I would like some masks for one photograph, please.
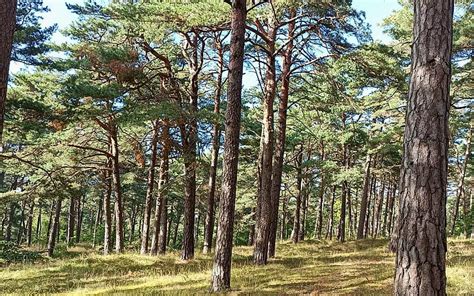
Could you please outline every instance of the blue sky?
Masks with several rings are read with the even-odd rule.
[[[365,11],[367,22],[371,25],[374,39],[375,40],[386,42],[390,39],[383,33],[383,29],[379,26],[385,17],[389,16],[391,12],[399,8],[398,0],[353,0],[353,6],[358,10]],[[75,16],[67,10],[65,3],[84,3],[84,0],[70,0],[66,1],[56,0],[43,0],[44,4],[49,7],[51,11],[44,15],[43,24],[45,26],[50,26],[57,23],[60,30],[53,35],[53,42],[61,42],[66,41],[66,38],[62,35],[60,31],[65,28],[74,20]],[[22,66],[18,64],[12,64],[11,67],[12,72],[17,72]],[[109,0],[97,0],[97,2],[105,4]]]
[[[353,5],[356,9],[365,11],[367,22],[371,24],[373,32],[374,39],[384,41],[387,39],[383,32],[382,28],[378,26],[382,21],[386,17],[394,10],[400,7],[397,0],[353,0]],[[48,6],[51,10],[46,16],[45,14],[44,23],[46,25],[51,25],[57,23],[60,29],[65,28],[74,19],[74,15],[67,10],[65,3],[83,3],[83,0],[70,0],[66,1],[54,0],[44,0],[44,4]],[[63,40],[60,33],[56,33],[55,40]],[[99,3],[106,3],[108,0],[98,0]]]

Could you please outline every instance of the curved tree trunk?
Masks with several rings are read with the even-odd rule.
[[[225,127],[224,155],[221,194],[219,205],[218,229],[217,234],[216,249],[212,274],[211,290],[215,292],[222,291],[230,289],[231,267],[231,263],[233,239],[233,233],[238,164],[241,110],[241,98],[244,54],[245,32],[245,26],[247,11],[245,0],[234,0],[232,4],[232,9],[229,78],[227,95],[228,99],[226,112]]]
[[[412,50],[412,68],[404,140],[404,154],[401,178],[399,215],[395,232],[396,266],[394,289],[394,295],[446,295],[446,268],[445,264],[447,247],[446,236],[446,197],[448,154],[448,115],[450,103],[449,94],[452,39],[452,23],[454,0],[414,0],[414,38]]]

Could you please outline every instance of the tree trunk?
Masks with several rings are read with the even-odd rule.
[[[196,194],[196,168],[197,164],[196,157],[196,153],[198,133],[197,119],[198,105],[198,78],[200,70],[198,52],[198,46],[199,40],[196,32],[188,39],[192,39],[192,42],[188,41],[188,44],[192,49],[191,57],[189,59],[190,78],[189,101],[191,108],[191,117],[188,130],[182,126],[181,133],[183,140],[183,152],[185,171],[185,191],[184,210],[183,233],[183,239],[181,260],[189,260],[194,258],[194,230]]]
[[[330,213],[329,218],[327,231],[326,235],[326,239],[329,238],[329,240],[332,240],[333,233],[334,215],[334,207],[336,192],[336,186],[334,185],[332,189],[332,196],[330,206]]]
[[[320,179],[321,179],[319,191],[319,198],[318,213],[317,224],[315,227],[315,237],[319,239],[321,239],[322,235],[323,221],[324,197],[325,189],[325,181],[326,183],[325,173],[323,169],[322,168],[320,172],[321,176]],[[325,160],[325,156],[324,143],[325,142],[321,141],[321,161],[324,165]]]
[[[80,241],[82,229],[83,214],[82,201],[83,197],[81,196],[79,196],[77,200],[77,211],[76,213],[77,217],[76,238],[75,236],[76,243],[79,243]]]
[[[100,198],[98,202],[98,206],[94,223],[93,230],[93,239],[92,246],[94,249],[96,245],[97,235],[97,230],[99,225],[102,218],[103,210],[103,199]]]
[[[288,43],[286,49],[283,54],[282,69],[281,77],[282,83],[280,93],[280,100],[278,110],[278,124],[276,130],[276,134],[275,149],[274,153],[271,191],[272,211],[269,237],[268,256],[271,258],[275,256],[278,219],[278,214],[280,197],[283,166],[286,137],[286,130],[287,114],[289,93],[291,70],[293,49],[294,47],[293,40],[295,28],[295,22],[293,21],[288,24]],[[294,18],[296,14],[295,9],[290,9],[290,18]]]
[[[291,237],[293,243],[298,243],[299,241],[300,226],[301,222],[300,221],[302,190],[303,190],[302,185],[302,167],[303,149],[303,145],[302,143],[296,159],[297,175],[297,184],[298,192],[296,198],[296,203],[293,224],[293,228],[292,232]]]
[[[381,220],[382,209],[384,196],[385,189],[385,185],[382,180],[381,183],[379,186],[379,191],[377,203],[375,217],[374,238],[376,238],[379,233],[380,228]]]
[[[28,247],[31,246],[32,240],[32,229],[33,225],[34,207],[34,200],[32,200],[29,205],[29,208],[27,222],[27,232],[26,236],[27,240],[27,245]]]
[[[0,51],[0,151],[3,151],[3,133],[5,110],[5,104],[7,91],[9,70],[10,65],[13,41],[13,37],[16,25],[16,20],[17,0],[0,0]]]
[[[169,155],[171,147],[171,144],[169,136],[169,127],[167,122],[164,122],[162,129],[161,139],[162,145],[160,168],[158,186],[158,192],[155,205],[154,230],[151,247],[151,255],[157,255],[157,253],[164,254],[166,251],[167,239],[166,241],[167,233],[167,190],[169,163]]]
[[[470,158],[470,150],[472,138],[472,128],[471,126],[467,140],[466,148],[463,161],[461,168],[457,189],[455,205],[454,209],[452,226],[451,231],[451,235],[455,234],[456,221],[457,222],[460,203],[462,196],[466,200],[466,196],[464,189],[464,184],[467,166],[467,164]],[[463,208],[464,216],[467,216],[467,211],[468,207],[464,206]],[[463,203],[466,205],[466,202]]]
[[[122,192],[120,178],[119,150],[117,126],[112,119],[109,128],[110,128],[111,152],[112,184],[115,197],[115,252],[119,253],[123,253],[124,243],[123,211],[122,198]]]
[[[103,204],[104,208],[104,233],[103,254],[107,255],[111,252],[112,246],[112,219],[111,200],[112,190],[111,177],[111,173],[108,169],[103,172],[104,177],[103,179],[105,187],[104,190]],[[111,169],[111,158],[107,162],[107,167]]]
[[[260,200],[260,213],[256,222],[254,254],[253,255],[255,264],[262,265],[267,263],[267,254],[272,211],[272,199],[271,195],[272,179],[273,138],[273,107],[275,96],[276,85],[275,64],[275,58],[274,54],[275,50],[276,28],[275,20],[269,16],[268,25],[268,32],[262,33],[267,36],[266,48],[268,52],[266,60],[267,67],[265,77],[265,93],[263,101],[263,121],[262,125],[263,131],[262,160]]]
[[[154,186],[156,161],[157,159],[157,150],[159,131],[158,121],[157,120],[153,122],[153,132],[151,142],[151,154],[150,163],[148,171],[147,182],[147,188],[145,200],[145,204],[143,220],[143,224],[141,236],[141,246],[140,253],[145,255],[148,251],[149,238],[150,222],[151,211],[152,205],[152,201]]]
[[[41,234],[42,226],[42,210],[41,205],[42,204],[38,205],[38,212],[39,210],[37,221],[36,227],[36,231],[35,238],[36,242],[39,242]]]
[[[446,269],[445,264],[447,247],[446,236],[446,195],[449,139],[448,134],[448,117],[450,102],[449,96],[452,36],[453,0],[414,0],[414,18],[411,75],[404,140],[404,154],[401,177],[400,203],[397,227],[395,231],[396,265],[394,288],[394,295],[446,295]]]
[[[244,53],[246,13],[246,0],[234,0],[232,4],[230,53],[229,76],[227,95],[227,108],[225,118],[225,130],[224,153],[221,195],[219,202],[219,213],[215,255],[212,273],[212,277],[211,290],[215,292],[224,291],[230,289],[231,267],[235,205],[237,178],[239,147],[241,112],[241,99]]]
[[[53,221],[51,227],[49,234],[48,241],[47,251],[48,257],[52,257],[56,243],[56,238],[59,231],[59,223],[61,211],[61,206],[62,200],[59,196],[56,201]]]
[[[15,203],[11,201],[10,205],[7,216],[8,216],[6,226],[5,234],[4,239],[7,241],[11,241],[12,237],[12,232],[13,224],[15,209]]]
[[[209,177],[209,193],[207,203],[207,208],[205,222],[204,240],[203,253],[205,254],[209,253],[212,247],[214,229],[215,215],[215,201],[216,177],[218,160],[218,156],[220,140],[220,122],[219,118],[220,110],[220,100],[222,93],[222,86],[224,63],[224,52],[222,42],[218,36],[215,43],[218,53],[218,69],[216,91],[214,98],[214,110],[215,120],[212,135],[212,142],[211,159]]]
[[[357,239],[363,239],[365,236],[365,226],[367,217],[368,203],[368,198],[370,182],[371,155],[368,152],[366,159],[364,177],[363,187],[361,199],[360,213],[359,218],[357,232]]]
[[[70,198],[69,210],[68,215],[68,221],[66,238],[66,242],[69,247],[72,243],[72,242],[74,235],[75,224],[76,214],[75,215],[76,203],[75,199],[72,195]]]

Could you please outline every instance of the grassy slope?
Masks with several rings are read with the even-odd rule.
[[[159,257],[142,256],[135,254],[113,255],[105,257],[85,249],[77,247],[69,250],[67,257],[59,258],[35,265],[16,265],[0,270],[0,293],[21,294],[44,294],[57,293],[66,295],[105,294],[131,294],[176,295],[205,294],[208,288],[212,263],[212,256],[198,255],[196,259],[190,262],[179,262],[177,253]],[[296,245],[285,243],[278,245],[277,259],[272,259],[268,265],[263,267],[256,267],[251,264],[251,247],[237,247],[234,251],[232,282],[233,290],[231,294],[252,295],[298,294],[327,295],[390,295],[394,257],[386,251],[387,240],[367,240],[357,242],[353,241],[342,244],[322,241],[316,242],[306,242]],[[474,242],[465,240],[449,241],[448,266],[448,295],[474,295]]]

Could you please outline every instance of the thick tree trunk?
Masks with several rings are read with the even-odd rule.
[[[222,86],[224,63],[224,52],[222,43],[218,36],[215,44],[218,54],[218,70],[216,86],[216,92],[214,98],[214,110],[215,120],[212,135],[212,142],[211,159],[209,177],[209,193],[207,203],[207,208],[205,222],[203,253],[206,254],[210,252],[212,247],[213,239],[215,216],[215,201],[216,181],[218,158],[220,139],[220,122],[219,118],[220,110],[220,101],[222,93]]]
[[[13,202],[11,202],[8,210],[7,217],[6,227],[4,239],[7,241],[11,241],[12,237],[12,233],[13,223],[15,211],[15,203]]]
[[[157,156],[157,147],[159,134],[159,130],[158,121],[153,121],[153,130],[151,142],[151,153],[150,164],[148,169],[147,182],[147,188],[145,200],[145,203],[141,236],[141,246],[140,253],[145,255],[148,251],[149,237],[150,224],[150,220],[152,205],[152,201],[155,179],[155,171]]]
[[[379,192],[377,202],[375,217],[374,236],[375,239],[379,233],[381,221],[381,217],[383,204],[385,188],[385,185],[382,180],[381,183],[379,186]]]
[[[59,225],[61,210],[61,206],[62,200],[59,196],[56,201],[53,221],[51,227],[48,238],[48,242],[47,251],[48,257],[52,257],[56,244],[56,239],[59,232]]]
[[[359,218],[357,232],[357,239],[363,239],[365,236],[365,227],[367,216],[368,204],[368,200],[370,181],[371,156],[372,155],[368,154],[367,155],[365,166],[364,178],[362,194],[361,198],[361,202]]]
[[[272,211],[272,199],[271,195],[272,179],[273,138],[274,137],[273,124],[273,107],[275,96],[276,87],[275,58],[274,54],[275,50],[276,28],[275,20],[271,16],[268,21],[268,32],[262,33],[267,36],[266,48],[268,52],[266,60],[267,67],[265,77],[265,92],[263,102],[263,114],[262,131],[263,135],[262,156],[260,202],[259,206],[260,210],[256,224],[254,253],[253,255],[255,264],[262,265],[267,263],[268,245]]]
[[[395,231],[396,267],[394,286],[394,295],[446,295],[446,268],[445,264],[447,247],[446,236],[446,197],[448,154],[448,117],[450,102],[449,96],[452,37],[453,0],[414,0],[414,39],[412,49],[412,66],[404,140],[404,154],[401,177],[400,203],[397,227]]]
[[[235,205],[237,178],[239,147],[241,112],[241,99],[244,53],[246,13],[246,0],[234,0],[232,4],[230,53],[229,76],[227,95],[227,108],[225,118],[225,130],[224,153],[221,195],[219,202],[219,208],[218,227],[216,245],[216,249],[212,274],[211,290],[215,292],[224,291],[230,289],[231,267]]]
[[[32,240],[32,230],[33,224],[34,206],[34,200],[32,200],[29,205],[27,221],[26,232],[27,245],[28,247],[31,246]]]
[[[16,24],[16,20],[17,0],[0,0],[0,50],[0,151],[3,150],[3,133],[5,110],[5,105],[7,90],[9,69],[11,58],[13,40]]]
[[[282,81],[278,111],[278,124],[276,130],[275,151],[274,151],[271,194],[272,207],[271,222],[269,236],[268,257],[272,258],[275,256],[278,219],[278,214],[280,197],[283,166],[286,137],[286,129],[288,102],[292,61],[292,55],[294,46],[293,42],[295,27],[295,22],[293,21],[288,24],[288,43],[286,49],[283,54],[282,69],[281,77]],[[296,13],[294,9],[291,9],[290,14],[290,18],[294,18]]]

